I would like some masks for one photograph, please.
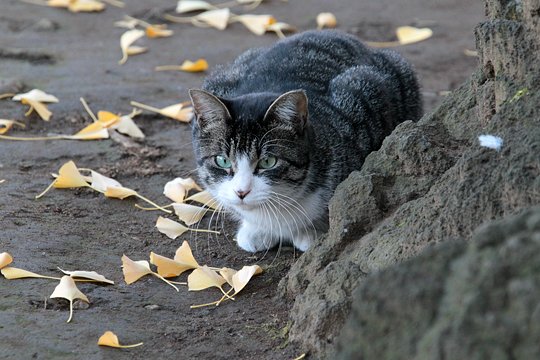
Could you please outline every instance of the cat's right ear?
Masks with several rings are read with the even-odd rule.
[[[190,89],[189,92],[195,115],[195,120],[201,130],[209,130],[211,127],[223,125],[226,121],[230,120],[231,116],[229,111],[223,102],[217,97],[210,93],[203,90],[195,89]]]

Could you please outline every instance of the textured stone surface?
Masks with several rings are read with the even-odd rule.
[[[486,8],[488,20],[478,26],[476,32],[480,67],[463,86],[448,97],[434,113],[427,115],[417,123],[408,122],[401,125],[385,141],[381,149],[368,157],[362,170],[353,174],[339,186],[330,205],[330,231],[292,267],[288,277],[280,283],[280,294],[294,300],[290,338],[317,356],[327,356],[334,351],[336,337],[349,313],[353,293],[371,273],[418,255],[426,248],[437,243],[469,239],[474,230],[483,223],[516,213],[540,202],[540,108],[540,65],[537,57],[540,37],[539,18],[540,1],[520,1],[488,0]],[[483,133],[502,137],[505,143],[500,151],[480,147],[477,139]],[[433,264],[434,269],[445,269],[443,258],[441,264]]]

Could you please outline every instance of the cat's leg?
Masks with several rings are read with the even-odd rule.
[[[295,236],[292,241],[292,245],[297,249],[303,252],[307,251],[314,243],[317,238],[317,233],[313,232],[303,232],[305,233],[300,233]]]
[[[255,252],[267,250],[275,246],[279,243],[279,238],[274,237],[269,233],[262,230],[260,226],[256,224],[253,224],[244,220],[241,225],[236,237],[238,246],[245,250],[249,252],[255,253]]]

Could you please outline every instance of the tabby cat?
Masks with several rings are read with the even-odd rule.
[[[262,251],[287,242],[302,251],[308,250],[319,234],[328,229],[328,203],[337,185],[353,171],[360,169],[367,155],[380,147],[383,140],[400,123],[406,120],[417,120],[422,114],[418,83],[411,67],[400,55],[391,51],[369,49],[354,37],[338,31],[309,31],[287,38],[269,47],[248,50],[229,65],[218,68],[204,82],[201,90],[189,90],[194,110],[193,141],[200,181],[213,196],[242,223],[236,237],[239,246],[250,252]]]

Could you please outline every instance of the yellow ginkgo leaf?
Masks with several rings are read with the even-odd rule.
[[[10,280],[14,279],[29,278],[36,278],[51,279],[57,280],[61,279],[57,277],[46,276],[38,274],[25,270],[13,267],[5,267],[1,269],[2,276],[3,274],[5,278]]]
[[[120,121],[120,116],[111,112],[107,111],[98,111],[98,113],[97,117],[98,121],[104,128],[108,128],[116,124]]]
[[[286,37],[284,33],[287,32],[293,32],[297,31],[297,29],[291,25],[283,22],[278,22],[276,23],[268,25],[266,30],[270,32],[275,32],[280,38],[284,38]]]
[[[223,277],[205,265],[201,267],[195,269],[188,277],[188,287],[189,291],[198,291],[206,289],[212,287],[217,287],[224,293],[222,286],[226,281]]]
[[[127,60],[129,55],[135,55],[135,53],[139,53],[144,52],[143,48],[137,47],[133,47],[131,45],[146,34],[143,30],[133,29],[135,30],[129,30],[124,33],[121,37],[120,41],[120,45],[122,52],[123,56],[119,63],[120,64],[124,64]],[[130,46],[132,50],[129,50]]]
[[[70,4],[73,1],[71,0],[48,0],[47,2],[47,6],[52,7],[67,8]]]
[[[232,277],[232,285],[235,291],[233,296],[239,293],[247,284],[253,276],[262,273],[262,268],[256,264],[251,266],[244,266],[241,270],[236,272]]]
[[[73,135],[66,135],[62,136],[63,139],[80,140],[94,140],[105,139],[109,138],[109,133],[107,129],[102,127],[99,123],[94,123]]]
[[[60,283],[55,289],[49,298],[62,298],[67,299],[70,303],[70,313],[69,317],[67,321],[69,323],[71,321],[73,312],[73,300],[78,299],[82,300],[89,303],[89,301],[85,294],[82,293],[77,287],[72,277],[66,275],[61,278]]]
[[[217,9],[216,7],[209,3],[205,1],[199,0],[180,0],[177,5],[176,10],[177,13],[186,13],[195,11],[208,10],[212,10]]]
[[[98,345],[102,346],[106,346],[116,348],[130,348],[137,347],[143,345],[143,342],[137,343],[138,344],[126,345],[120,345],[118,338],[114,333],[110,331],[106,331],[98,340]]]
[[[52,188],[69,188],[90,187],[89,183],[85,179],[81,174],[73,161],[69,161],[60,168],[58,177],[40,194],[36,196],[36,199],[40,198]]]
[[[185,199],[185,201],[193,201],[201,204],[205,206],[205,207],[209,207],[216,210],[220,208],[219,202],[215,199],[212,196],[208,191],[202,191],[192,195]]]
[[[58,268],[59,270],[65,274],[70,276],[73,278],[81,278],[86,279],[93,280],[97,282],[101,282],[110,284],[114,284],[114,281],[108,279],[94,271],[67,271],[60,268]]]
[[[184,106],[190,102],[171,105],[163,108],[158,108],[140,103],[135,101],[131,101],[131,105],[149,111],[157,113],[170,118],[184,122],[190,122],[193,114],[193,109],[189,106]]]
[[[68,6],[68,10],[75,13],[80,12],[97,12],[101,11],[105,9],[105,4],[99,1],[95,0],[71,0]]]
[[[151,25],[146,28],[146,36],[149,38],[153,38],[168,37],[172,36],[174,32],[171,30],[166,28],[166,25]]]
[[[141,139],[145,137],[144,133],[141,130],[135,123],[130,116],[126,115],[120,117],[120,121],[111,127],[119,132],[129,136],[135,138]]]
[[[397,41],[383,42],[367,42],[368,45],[375,47],[391,47],[395,46],[406,45],[418,42],[425,40],[431,37],[433,33],[431,29],[427,28],[417,28],[409,26],[404,26],[396,28],[396,33]]]
[[[93,170],[91,170],[91,182],[92,188],[93,188],[101,192],[106,192],[107,188],[118,187],[122,187],[122,185],[117,181],[111,178],[105,176]]]
[[[173,203],[173,207],[177,216],[187,225],[189,226],[198,222],[202,219],[208,210],[208,209],[188,204],[178,203]]]
[[[317,28],[320,30],[324,28],[335,28],[337,25],[337,20],[334,14],[333,14],[329,12],[318,13],[316,20],[317,24]]]
[[[207,27],[208,26],[213,27],[220,30],[223,30],[227,27],[231,13],[229,8],[225,8],[223,9],[219,9],[206,11],[192,18],[192,23],[197,26]]]
[[[15,125],[19,126],[23,128],[27,127],[23,123],[13,120],[4,119],[0,119],[0,135],[7,133],[14,125]]]
[[[185,60],[182,65],[164,65],[155,67],[155,71],[174,71],[197,72],[202,72],[208,70],[208,62],[204,59],[198,59],[197,61],[193,62],[189,60]]]
[[[111,187],[107,187],[107,188],[104,193],[106,197],[122,199],[124,199],[131,196],[136,196],[137,192],[134,190],[121,186],[115,186]]]
[[[182,203],[184,200],[186,195],[190,190],[195,189],[199,191],[203,191],[202,190],[199,185],[191,178],[176,178],[166,183],[163,194],[173,201],[177,203]]]
[[[157,220],[156,225],[157,230],[172,239],[176,239],[176,238],[184,233],[190,229],[177,222],[160,216]]]
[[[52,115],[52,111],[48,110],[47,106],[42,103],[35,100],[23,98],[21,101],[22,104],[28,105],[30,106],[29,110],[25,113],[26,116],[31,115],[32,111],[36,111],[36,112],[43,120],[48,121],[49,121]]]
[[[20,101],[24,99],[28,99],[36,101],[42,103],[58,103],[59,100],[54,95],[48,94],[38,89],[34,89],[26,93],[21,93],[16,95],[11,99],[14,101]]]
[[[236,21],[240,22],[245,26],[253,33],[257,35],[262,35],[266,33],[268,26],[277,23],[276,19],[270,15],[258,15],[246,14],[244,15],[236,16],[231,19],[231,21]]]
[[[187,241],[183,241],[182,245],[177,249],[175,253],[174,260],[181,263],[187,264],[195,268],[199,267],[198,263],[193,256],[192,251]]]
[[[1,253],[0,254],[0,269],[1,269],[13,262],[13,258],[12,257],[9,253],[5,252]]]
[[[219,274],[226,280],[229,285],[234,286],[233,283],[233,277],[237,272],[238,271],[230,268],[223,267],[225,268],[223,268],[219,270]]]
[[[169,277],[174,277],[178,276],[184,272],[198,267],[198,264],[195,266],[177,261],[151,252],[150,257],[150,263],[157,267],[158,274],[166,278]]]
[[[167,280],[162,276],[156,273],[151,270],[148,261],[142,260],[138,261],[134,261],[125,255],[122,255],[122,268],[124,276],[125,281],[127,284],[131,284],[139,279],[144,276],[149,274],[157,277],[164,281],[171,286],[177,291],[180,291],[176,286]]]

